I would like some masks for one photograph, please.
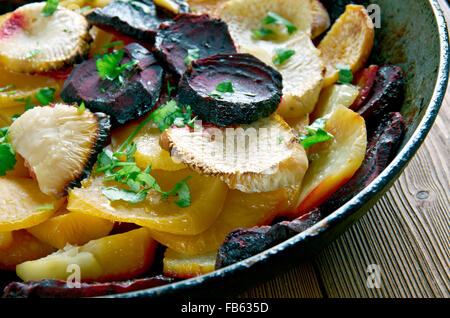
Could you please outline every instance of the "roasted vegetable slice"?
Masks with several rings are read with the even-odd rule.
[[[404,86],[403,73],[400,67],[394,66],[380,66],[377,71],[374,83],[367,98],[360,108],[356,111],[367,121],[369,126],[374,126],[373,123],[376,123],[386,114],[393,111],[399,111],[402,105],[404,94]]]
[[[336,68],[336,64],[343,64],[349,66],[354,73],[358,72],[366,63],[372,50],[374,38],[374,25],[367,11],[363,6],[355,5],[348,5],[345,11],[333,25],[321,42],[318,47],[322,54],[323,59],[326,65],[326,73],[324,82],[324,86],[328,86],[338,81],[339,77],[339,72]]]
[[[377,128],[371,135],[369,140],[365,157],[361,166],[351,179],[331,196],[319,207],[323,215],[328,215],[344,204],[369,185],[388,165],[395,155],[402,140],[406,129],[405,121],[400,113],[394,112],[384,116]]]
[[[3,202],[0,208],[0,232],[22,229],[36,225],[43,222],[52,216],[54,213],[63,203],[62,199],[57,200],[40,192],[36,181],[28,178],[0,177],[0,201]]]
[[[180,76],[182,75],[191,61],[212,56],[216,54],[227,54],[236,53],[234,43],[229,34],[227,24],[219,19],[211,18],[207,15],[181,14],[176,17],[171,24],[162,26],[156,38],[156,49],[159,56],[166,62],[170,69]]]
[[[192,169],[204,175],[215,176],[221,179],[232,189],[236,189],[245,192],[263,192],[270,191],[287,186],[300,184],[308,165],[305,151],[287,124],[277,114],[260,120],[250,125],[245,125],[235,128],[220,129],[215,127],[192,131],[188,128],[178,128],[174,126],[162,133],[160,143],[163,149],[169,150],[172,156],[179,159]]]
[[[182,254],[170,249],[166,249],[164,256],[163,263],[163,274],[170,277],[183,278],[190,278],[206,274],[215,270],[216,256],[216,252],[200,255],[196,255],[194,256]]]
[[[183,105],[190,105],[194,114],[201,119],[219,126],[227,126],[239,124],[249,124],[273,113],[280,103],[282,92],[282,78],[278,72],[253,56],[248,54],[218,54],[213,56],[193,62],[183,76],[180,82],[178,96],[178,102]]]
[[[210,227],[204,231],[196,235],[178,235],[151,230],[153,237],[162,244],[179,253],[187,255],[202,255],[215,252],[230,231],[240,227],[247,228],[256,226],[269,224],[275,217],[283,213],[287,207],[287,202],[289,198],[289,194],[287,188],[283,188],[278,190],[262,193],[245,193],[235,190],[229,191],[222,211]]]
[[[40,240],[58,249],[64,248],[68,244],[81,246],[91,240],[100,238],[108,235],[112,230],[114,223],[110,221],[78,212],[69,212],[65,211],[54,216],[42,223],[27,229],[31,234]]]
[[[104,182],[102,176],[91,177],[83,182],[83,187],[71,190],[69,195],[68,210],[85,213],[114,221],[134,223],[143,226],[161,231],[186,235],[198,234],[210,227],[220,213],[228,190],[225,183],[217,179],[201,176],[188,169],[173,172],[152,170],[151,172],[163,190],[167,191],[173,188],[175,184],[181,180],[191,176],[187,181],[191,194],[191,205],[184,208],[175,205],[171,199],[163,199],[159,193],[150,190],[145,201],[134,204],[122,201],[112,202],[103,194],[102,189],[116,183],[110,182]]]
[[[332,113],[336,107],[336,106],[341,105],[347,107],[351,106],[359,94],[359,88],[356,86],[345,84],[335,84],[330,86],[323,89],[320,95],[319,100],[315,108],[313,113],[310,114],[311,122],[314,122],[316,119],[324,117]]]
[[[36,107],[26,112],[11,125],[9,132],[12,146],[25,160],[32,174],[36,179],[42,192],[46,194],[58,197],[63,196],[68,188],[78,185],[81,180],[89,175],[91,169],[97,158],[97,154],[102,150],[109,133],[110,126],[108,117],[102,113],[92,113],[87,110],[80,112],[78,108],[71,105],[57,104],[53,106]]]
[[[113,52],[105,57],[86,61],[76,67],[66,82],[61,92],[61,98],[67,103],[79,103],[84,102],[86,106],[93,111],[103,112],[111,116],[112,125],[123,124],[137,118],[150,111],[159,98],[164,74],[162,68],[148,50],[136,43],[131,43],[122,50]],[[108,73],[112,64],[113,71]],[[117,76],[113,80],[111,76]]]
[[[151,166],[153,170],[175,171],[184,169],[187,167],[181,162],[175,161],[170,155],[170,153],[160,147],[159,142],[161,132],[159,128],[151,124],[151,121],[139,131],[132,140],[136,146],[136,151],[133,156],[138,167],[145,170],[147,167]],[[136,129],[140,123],[133,122],[117,129],[113,131],[111,138],[111,143],[113,147],[113,150],[117,150]]]
[[[74,264],[79,266],[81,279],[84,282],[94,281],[99,282],[134,278],[149,269],[153,262],[157,244],[151,237],[149,231],[145,228],[141,228],[124,233],[113,235],[91,241],[79,247],[67,245],[69,246],[45,257],[32,261],[28,261],[17,265],[16,270],[17,275],[25,281],[30,280],[36,280],[49,278],[67,280],[71,273],[69,266]]]
[[[361,165],[365,155],[367,142],[367,133],[364,119],[356,113],[341,105],[338,105],[326,121],[325,130],[333,135],[335,139],[311,146],[309,155],[311,162],[302,184],[302,189],[299,200],[298,216],[317,207],[350,179]]]
[[[264,251],[300,233],[309,228],[319,221],[321,217],[320,213],[316,209],[292,221],[283,221],[270,226],[265,226],[246,229],[239,228],[234,230],[228,234],[226,238],[218,250],[216,265],[216,270],[240,261]]]
[[[157,9],[153,1],[148,0],[138,1],[132,0],[130,1],[112,1],[104,7],[96,9],[87,15],[87,18],[90,23],[103,29],[108,30],[134,38],[146,43],[153,44],[159,25],[165,20],[158,16]]]
[[[17,265],[26,261],[32,261],[46,256],[54,252],[56,249],[45,243],[40,241],[25,230],[18,230],[11,233],[12,242],[8,247],[0,250],[0,269],[9,270],[14,271]]]
[[[48,16],[41,14],[46,4],[45,2],[27,4],[19,8],[6,19],[0,27],[0,62],[13,71],[22,72],[38,72],[58,70],[79,61],[88,54],[90,41],[88,21],[80,14],[62,7],[58,7],[55,12]]]
[[[239,52],[252,54],[279,71],[283,78],[283,98],[278,113],[285,118],[291,118],[298,117],[311,112],[316,104],[322,86],[324,71],[324,66],[319,51],[313,44],[310,38],[313,15],[310,0],[299,1],[295,0],[233,0],[226,3],[220,13],[220,17],[227,22],[231,35],[237,46]]]

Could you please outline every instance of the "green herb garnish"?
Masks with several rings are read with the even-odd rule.
[[[24,102],[25,104],[24,109],[25,107],[25,111],[26,111],[35,107],[36,106],[33,102],[33,99],[31,97],[28,97],[24,98],[17,98],[13,99],[14,101],[19,102]]]
[[[304,148],[307,148],[315,144],[330,140],[334,138],[334,136],[325,130],[325,125],[327,118],[323,117],[325,118],[320,118],[314,121],[314,123],[310,125],[305,127],[308,132],[307,134],[302,134],[298,136]]]
[[[163,131],[168,128],[175,123],[179,127],[183,127],[187,125],[194,128],[194,123],[197,117],[192,118],[192,111],[190,106],[188,105],[183,108],[178,105],[174,100],[170,100],[169,102],[154,111],[150,116],[153,121],[157,124],[161,131]]]
[[[289,34],[291,34],[297,30],[297,27],[289,21],[277,14],[273,12],[269,12],[266,17],[263,21],[262,25],[275,24],[280,24],[285,25]]]
[[[272,30],[264,28],[262,28],[257,30],[252,30],[253,35],[258,38],[260,39],[266,37],[268,35],[272,35],[276,33]]]
[[[25,56],[26,59],[31,58],[35,56],[41,52],[41,50],[39,49],[34,49],[29,51],[28,51]]]
[[[86,108],[84,102],[81,102],[81,103],[78,108],[77,111],[78,109],[78,113],[83,114]]]
[[[8,170],[13,170],[16,163],[15,152],[12,147],[9,140],[8,131],[9,127],[5,127],[0,129],[0,176],[4,176]]]
[[[3,92],[8,90],[12,88],[16,88],[16,86],[12,84],[11,84],[9,85],[8,85],[4,87],[0,88],[0,92]]]
[[[200,55],[200,50],[198,49],[188,49],[188,54],[186,58],[185,59],[186,64],[188,64],[195,60],[199,59]]]
[[[281,65],[287,60],[292,57],[295,53],[295,51],[290,49],[280,48],[276,48],[278,49],[275,49],[276,56],[273,60],[274,65],[278,66]]]
[[[39,206],[35,208],[36,211],[51,210],[55,209],[54,208],[54,206],[52,205],[48,205],[46,206]]]
[[[106,50],[112,47],[119,45],[123,45],[125,43],[122,41],[116,41],[109,43],[104,45],[104,46],[101,47],[105,50]]]
[[[42,16],[47,17],[51,16],[57,9],[59,2],[58,0],[47,0],[45,5],[41,13]]]
[[[343,84],[349,84],[353,82],[353,73],[351,67],[341,63],[335,65],[336,68],[339,72],[339,78],[338,83]]]
[[[54,102],[54,98],[55,88],[43,88],[35,95],[36,99],[44,106],[49,105],[50,103]]]
[[[118,78],[120,83],[124,82],[123,81],[122,74],[124,70],[132,66],[137,63],[135,61],[131,61],[120,66],[120,62],[124,54],[124,50],[116,50],[110,54],[106,54],[96,60],[96,64],[98,75],[104,80],[108,80],[113,81]]]
[[[216,87],[214,91],[209,94],[209,96],[214,96],[220,98],[222,98],[222,93],[233,93],[235,92],[232,86],[232,82],[230,81],[225,81],[220,83],[216,86]]]

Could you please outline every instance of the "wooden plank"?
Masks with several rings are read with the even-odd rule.
[[[303,264],[269,282],[252,289],[242,295],[244,297],[424,297],[450,297],[450,247],[449,174],[448,123],[450,119],[450,88],[435,124],[425,142],[399,179],[383,198],[356,224],[334,243],[327,248],[313,261]],[[379,265],[381,282],[380,288],[369,288],[367,284],[369,274],[367,269],[370,264]],[[440,0],[449,17],[450,13],[444,1]]]

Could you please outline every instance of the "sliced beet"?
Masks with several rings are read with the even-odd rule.
[[[161,88],[163,84],[164,72],[162,68],[152,54],[152,53],[137,43],[132,43],[124,48],[124,55],[120,64],[122,65],[132,60],[136,62],[133,68],[123,71],[123,84],[118,80],[111,81],[106,79],[102,80],[98,73],[96,63],[97,59],[88,60],[77,66],[74,69],[65,83],[61,92],[61,98],[68,103],[79,103],[83,102],[90,110],[103,112],[111,116],[112,122],[114,125],[126,123],[139,117],[150,111],[159,99]]]
[[[371,123],[378,122],[379,119],[389,112],[399,111],[402,105],[404,96],[404,86],[403,73],[400,67],[394,66],[380,66],[377,71],[374,84],[368,97],[361,107],[358,112],[366,121],[371,127]]]
[[[103,8],[97,8],[86,16],[87,20],[92,24],[97,26],[100,28],[128,36],[147,43],[153,43],[160,24],[167,19],[158,15],[157,8],[153,2],[149,0],[139,1],[133,0],[125,1],[121,0],[111,2]]]
[[[320,210],[324,215],[328,215],[344,204],[365,188],[386,168],[397,152],[404,135],[406,128],[405,120],[399,112],[393,112],[384,116],[376,130],[369,137],[368,145],[364,160],[361,166],[351,179],[320,206]]]
[[[209,17],[207,14],[199,15],[186,13],[178,15],[170,24],[163,24],[156,38],[155,47],[157,56],[161,58],[168,66],[172,71],[181,76],[187,68],[188,61],[186,59],[190,50],[195,51],[197,55],[196,59],[206,58],[216,54],[229,54],[237,52],[233,41],[229,33],[227,24],[219,19]]]
[[[219,248],[216,263],[216,269],[222,268],[248,258],[266,250],[304,231],[319,221],[321,216],[317,209],[292,221],[283,221],[270,226],[264,226],[247,229],[237,229],[229,233],[225,240]]]
[[[178,96],[178,102],[183,105],[190,105],[194,114],[203,120],[222,127],[241,124],[249,124],[273,113],[277,108],[281,100],[282,92],[282,78],[281,74],[252,55],[251,54],[219,54],[192,62],[184,74],[180,82]],[[233,92],[217,92],[216,89],[219,84],[231,83]]]
[[[68,285],[66,281],[51,279],[46,279],[37,281],[17,282],[13,282],[6,286],[3,292],[2,298],[70,298],[95,297],[130,292],[160,286],[174,282],[174,279],[162,276],[154,276],[156,277],[142,278],[119,282],[97,283],[81,283],[79,287],[75,288]]]
[[[369,95],[371,91],[375,81],[377,73],[379,67],[376,65],[372,65],[367,68],[359,72],[355,78],[353,84],[360,88],[359,94],[353,104],[349,108],[355,111],[359,110],[365,102]]]

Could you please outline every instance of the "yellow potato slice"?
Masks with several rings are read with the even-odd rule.
[[[320,143],[310,147],[310,166],[303,181],[301,191],[298,202],[299,206],[298,211],[299,215],[319,206],[324,201],[351,178],[361,165],[365,155],[367,143],[367,133],[364,119],[358,114],[339,104],[326,122],[325,129],[334,136],[334,139],[329,141]]]
[[[0,177],[0,232],[16,230],[33,226],[43,222],[52,216],[55,211],[64,203],[64,199],[57,200],[50,196],[45,195],[40,191],[36,181],[31,179],[11,177]]]
[[[102,188],[118,184],[111,182],[103,182],[103,175],[98,175],[85,180],[81,188],[72,189],[69,193],[68,210],[74,212],[81,212],[113,221],[133,223],[153,229],[176,234],[192,235],[200,233],[210,227],[220,213],[228,190],[225,184],[217,178],[207,178],[187,169],[175,172],[161,171],[151,171],[153,176],[164,191],[168,191],[173,188],[175,184],[189,176],[192,177],[187,181],[191,194],[191,205],[185,208],[181,208],[175,204],[173,198],[161,199],[161,195],[153,191],[149,192],[145,201],[135,204],[122,201],[111,202],[102,192]]]
[[[164,275],[171,277],[184,278],[190,278],[206,274],[215,270],[216,252],[208,253],[208,254],[192,256],[179,253],[168,248],[165,252],[163,262],[163,271]]]
[[[341,105],[347,107],[347,108],[351,106],[359,94],[359,87],[348,84],[334,84],[323,89],[320,95],[319,100],[312,114],[310,114],[311,122],[314,122],[316,119],[327,116],[333,112],[337,105]]]
[[[330,30],[320,43],[318,47],[322,54],[326,67],[326,73],[324,81],[324,87],[325,87],[337,82],[339,78],[339,73],[335,65],[341,63],[351,67],[353,74],[360,70],[366,63],[372,50],[374,39],[374,25],[367,11],[363,6],[355,5],[347,5],[345,12],[337,19]]]
[[[137,150],[134,156],[136,164],[142,169],[146,169],[150,164],[153,170],[178,171],[186,168],[186,165],[172,158],[169,152],[161,148],[159,144],[159,140],[161,135],[161,131],[151,123],[147,123],[135,136],[132,141],[136,144]],[[139,123],[130,123],[112,132],[111,143],[114,150],[117,150],[133,132],[138,127]]]

